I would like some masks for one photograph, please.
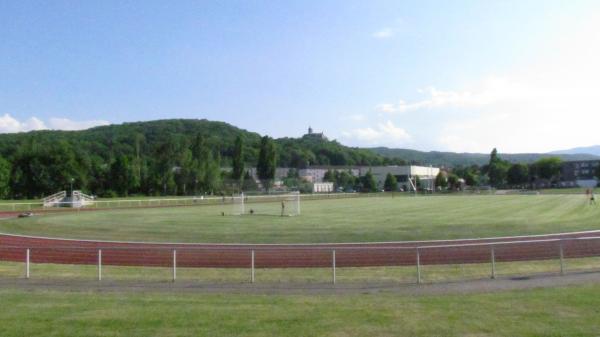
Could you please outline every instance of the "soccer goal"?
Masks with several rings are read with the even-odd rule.
[[[233,209],[232,213],[236,215],[256,215],[293,216],[300,215],[300,192],[291,192],[293,193],[261,195],[246,195],[243,193],[233,197]]]

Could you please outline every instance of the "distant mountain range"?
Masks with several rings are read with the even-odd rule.
[[[553,154],[588,154],[598,156],[600,156],[600,145],[594,145],[596,146],[582,147],[581,147],[565,150],[550,152]]]
[[[443,166],[448,167],[474,165],[484,165],[489,162],[490,154],[482,153],[465,153],[443,152],[434,151],[426,152],[408,149],[395,149],[384,147],[378,147],[374,148],[370,148],[370,150],[385,157],[392,158],[401,158],[408,162],[426,165]],[[600,159],[600,147],[596,147],[597,155],[585,153],[571,152],[573,153],[548,153],[544,154],[540,153],[506,154],[499,153],[500,158],[516,163],[531,163],[543,158],[556,156],[566,161],[587,160]]]

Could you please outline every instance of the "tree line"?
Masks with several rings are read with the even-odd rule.
[[[187,195],[207,193],[227,193],[241,189],[269,188],[275,171],[274,167],[290,167],[298,169],[316,165],[374,165],[403,164],[401,159],[388,159],[364,149],[346,147],[337,142],[308,137],[273,139],[240,129],[225,123],[202,120],[162,120],[99,127],[81,131],[39,131],[24,133],[0,135],[0,198],[39,198],[72,187],[102,197],[136,195]],[[249,167],[256,167],[262,186],[257,186],[248,173]]]
[[[457,167],[448,172],[441,172],[436,179],[436,186],[453,188],[457,188],[457,179],[463,179],[466,185],[471,186],[490,186],[496,188],[531,188],[538,180],[543,180],[552,185],[556,184],[560,181],[563,162],[559,157],[550,157],[542,158],[530,164],[518,163],[512,163],[501,158],[498,154],[497,149],[493,149],[490,155],[490,159],[487,165],[480,166],[474,165],[466,167]],[[600,166],[596,171],[596,175],[600,180]]]

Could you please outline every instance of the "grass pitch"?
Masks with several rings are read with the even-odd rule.
[[[392,198],[388,195],[377,197],[302,201],[302,215],[291,217],[278,217],[279,203],[265,204],[249,204],[245,207],[264,211],[254,215],[234,216],[232,205],[198,206],[140,209],[124,209],[45,215],[24,219],[13,219],[0,221],[0,232],[85,239],[214,243],[300,243],[367,242],[411,240],[452,239],[539,234],[600,229],[600,207],[589,206],[583,195],[446,196],[412,197],[405,196]]]
[[[128,336],[323,336],[561,336],[595,336],[600,329],[600,296],[600,285],[504,292],[491,294],[410,296],[393,294],[335,295],[292,295],[280,296],[142,293],[102,293],[8,290],[0,290],[0,300],[7,309],[0,311],[0,333],[3,337],[24,336]]]
[[[486,294],[409,296],[395,293],[330,295],[279,295],[164,293],[111,293],[0,289],[0,300],[7,310],[0,310],[0,336],[241,336],[568,336],[594,336],[600,329],[600,285],[502,292]],[[542,195],[538,196],[478,196],[388,197],[306,201],[302,203],[302,216],[284,218],[273,215],[238,216],[221,216],[221,212],[230,212],[230,206],[206,206],[118,210],[62,214],[0,221],[0,231],[23,234],[96,239],[152,241],[281,243],[286,242],[346,242],[439,239],[501,236],[600,229],[600,207],[589,207],[582,195]],[[366,281],[414,282],[414,267],[339,269],[339,282]],[[257,270],[257,282],[327,282],[331,276],[328,269]],[[489,264],[462,266],[425,266],[422,271],[425,282],[485,277],[489,275]],[[181,269],[179,278],[204,282],[248,282],[248,270]],[[169,280],[169,268],[107,267],[104,276],[109,280]],[[56,277],[94,279],[96,270],[94,266],[71,266],[36,264],[32,266],[32,278]],[[497,264],[499,275],[539,272],[558,272],[558,261]],[[2,263],[0,273],[6,277],[21,277],[24,269],[23,263]],[[568,269],[598,269],[598,258],[566,262]]]

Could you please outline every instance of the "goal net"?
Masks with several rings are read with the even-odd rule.
[[[262,195],[255,195],[251,196],[243,194],[243,193],[232,198],[233,211],[231,212],[235,215],[267,215],[290,216],[300,215],[300,196],[299,192],[292,192],[294,193]]]

